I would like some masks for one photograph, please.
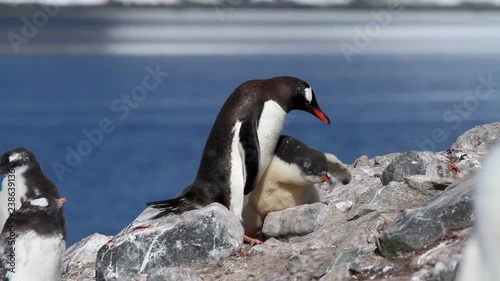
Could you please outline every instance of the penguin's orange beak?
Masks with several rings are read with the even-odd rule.
[[[57,199],[56,202],[57,206],[63,206],[63,204],[67,202],[67,199],[65,198],[59,198],[61,199]]]
[[[324,182],[330,181],[330,177],[329,177],[326,175],[322,175],[321,178]]]
[[[316,117],[317,117],[326,124],[330,124],[330,120],[328,116],[318,107],[316,108],[314,108],[313,111]]]

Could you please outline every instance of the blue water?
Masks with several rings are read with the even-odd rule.
[[[247,55],[143,55],[75,54],[50,54],[0,55],[0,84],[2,88],[0,114],[1,139],[0,150],[4,151],[22,145],[35,152],[46,174],[57,183],[63,196],[68,198],[66,213],[68,220],[69,245],[92,233],[116,234],[143,210],[146,202],[174,197],[194,179],[205,141],[219,108],[235,87],[245,80],[283,75],[293,75],[306,80],[314,89],[321,107],[331,119],[331,125],[327,126],[311,115],[303,112],[290,112],[284,132],[298,138],[313,147],[334,153],[347,164],[362,155],[374,156],[393,152],[428,149],[443,150],[449,148],[459,135],[476,125],[499,120],[500,85],[487,100],[478,100],[477,107],[460,115],[452,114],[453,122],[442,117],[446,112],[470,99],[479,83],[478,76],[489,77],[500,82],[500,57],[486,54],[360,54],[348,64],[343,54]],[[170,74],[154,89],[147,92],[147,97],[122,120],[111,108],[112,102],[139,85],[147,74],[146,67],[157,67]],[[66,164],[67,148],[75,149],[79,143],[87,140],[81,131],[97,129],[104,118],[109,118],[115,127],[113,132],[105,134],[101,143],[92,146],[92,150],[77,167],[63,174],[60,181],[52,163]],[[447,136],[439,143],[425,147],[417,145],[429,137],[436,128],[442,128]]]

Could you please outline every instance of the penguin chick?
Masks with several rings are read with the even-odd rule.
[[[2,184],[2,188],[0,192],[0,229],[2,229],[6,220],[12,212],[11,208],[18,210],[26,200],[34,199],[37,195],[60,198],[59,192],[57,187],[44,173],[34,153],[23,147],[17,147],[17,148],[7,151],[0,156],[0,174],[5,175]],[[66,234],[65,219],[63,215],[63,208],[59,209],[60,220],[63,222],[64,230],[64,236],[66,239]]]
[[[331,181],[330,174],[344,185],[349,183],[352,178],[346,166],[334,155],[329,153],[325,153],[309,147],[300,141],[290,136],[281,136],[278,143],[275,153],[266,171],[254,190],[248,196],[246,205],[243,211],[243,225],[247,236],[254,237],[259,232],[268,213],[304,204],[308,204],[320,202],[320,198],[319,191],[315,184]]]
[[[66,201],[65,198],[57,199],[50,197],[37,196],[39,197],[25,201],[19,210],[10,215],[6,223],[0,236],[0,250],[1,266],[0,271],[6,280],[11,281],[24,281],[28,280],[47,281],[57,281],[61,280],[61,271],[60,264],[62,255],[66,247],[63,234],[64,228],[59,215],[59,210]]]

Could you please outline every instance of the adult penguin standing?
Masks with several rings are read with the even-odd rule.
[[[244,201],[244,196],[250,193],[266,169],[273,155],[284,125],[287,113],[293,110],[300,110],[308,112],[314,115],[326,124],[330,124],[330,120],[319,107],[313,90],[306,82],[296,77],[282,76],[268,79],[247,81],[236,88],[223,105],[215,121],[205,146],[197,175],[193,183],[184,190],[178,198],[147,203],[168,213],[178,213],[203,207],[214,202],[221,203],[234,213],[241,220]]]

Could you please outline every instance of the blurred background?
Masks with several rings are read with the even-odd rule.
[[[94,232],[115,235],[143,210],[147,201],[172,198],[194,179],[206,139],[219,109],[229,94],[245,80],[285,75],[298,76],[312,85],[322,108],[333,121],[329,127],[305,112],[291,112],[283,133],[293,135],[313,147],[336,154],[343,162],[350,163],[362,155],[373,156],[410,150],[446,150],[455,141],[457,136],[476,125],[499,120],[500,94],[500,0],[471,1],[451,0],[288,0],[40,0],[4,0],[0,8],[0,125],[2,129],[0,150],[4,151],[22,145],[35,152],[46,174],[57,183],[63,196],[67,197],[68,246]]]

